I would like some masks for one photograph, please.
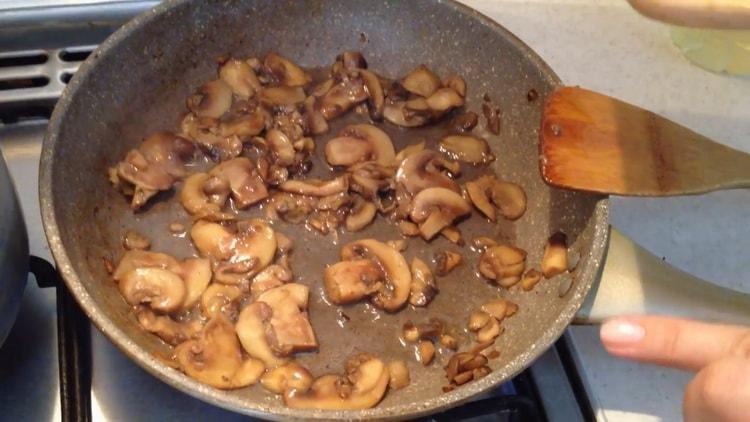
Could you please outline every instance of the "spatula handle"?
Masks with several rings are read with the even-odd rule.
[[[628,314],[660,314],[714,322],[750,325],[750,295],[729,289],[707,282],[675,268],[636,244],[615,229],[611,227],[608,251],[600,280],[593,285],[588,297],[576,316],[575,323],[584,324],[597,324],[608,318]]]

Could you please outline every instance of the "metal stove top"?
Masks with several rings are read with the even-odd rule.
[[[0,148],[7,162],[19,194],[29,235],[31,254],[46,260],[52,260],[41,225],[37,194],[38,159],[48,116],[66,84],[79,65],[100,41],[132,16],[154,5],[155,1],[69,1],[51,0],[32,2],[6,1],[0,5]],[[90,390],[84,385],[84,396],[90,394],[90,414],[94,420],[173,420],[189,418],[195,420],[238,420],[246,418],[202,402],[180,392],[154,378],[132,362],[100,333],[87,324],[67,326],[58,315],[55,290],[38,286],[54,284],[54,275],[46,275],[37,280],[30,276],[17,322],[0,352],[0,412],[9,420],[61,420],[62,407],[77,405],[60,399],[60,385],[74,383],[68,376],[79,368],[65,356],[59,361],[58,338],[67,339],[90,329],[91,361],[85,353],[83,367],[91,366]],[[553,421],[591,420],[592,415],[588,400],[573,363],[574,359],[565,337],[530,368],[510,383],[471,404],[432,418],[436,420],[519,420],[530,417]],[[89,411],[85,408],[78,418],[87,420]]]

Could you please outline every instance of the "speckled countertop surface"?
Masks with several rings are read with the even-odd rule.
[[[630,8],[625,0],[469,0],[464,2],[488,15],[513,32],[540,54],[567,84],[578,85],[612,95],[662,114],[699,132],[740,150],[750,151],[750,79],[712,74],[689,64],[671,42],[668,27],[640,16]],[[709,280],[744,291],[750,291],[750,263],[743,252],[750,244],[750,191],[733,191],[686,198],[660,199],[613,199],[612,224],[645,247],[677,267]],[[575,327],[572,332],[599,420],[606,421],[672,421],[681,419],[681,401],[683,389],[690,377],[687,373],[619,361],[608,356],[600,346],[597,327]]]

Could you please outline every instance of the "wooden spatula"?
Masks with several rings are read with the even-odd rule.
[[[564,87],[551,94],[545,103],[540,134],[541,172],[546,182],[554,186],[609,194],[641,196],[666,196],[705,193],[714,190],[750,187],[750,155],[724,146],[656,114],[607,96],[576,87]]]

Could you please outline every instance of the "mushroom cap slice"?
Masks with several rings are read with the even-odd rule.
[[[208,322],[201,333],[198,339],[185,342],[175,348],[175,357],[182,370],[189,376],[214,387],[224,389],[240,388],[253,384],[259,380],[265,368],[262,363],[252,358],[243,361],[240,346],[233,326],[226,318],[220,316]]]
[[[226,219],[229,215],[221,212],[222,203],[213,202],[204,189],[211,177],[208,173],[195,173],[187,178],[184,183],[180,192],[180,201],[187,212],[193,215],[218,219]]]
[[[232,101],[232,91],[229,85],[220,78],[202,85],[194,95],[188,98],[187,105],[192,112],[199,117],[205,117],[217,119],[230,109]]]
[[[169,175],[179,178],[184,177],[186,173],[185,162],[192,157],[195,151],[195,145],[187,139],[169,132],[157,132],[146,138],[141,144],[138,149],[147,161],[162,168]]]
[[[455,159],[473,164],[484,164],[493,161],[495,158],[490,149],[486,140],[474,136],[466,135],[450,135],[442,138],[439,143],[441,151],[446,152]]]
[[[488,192],[491,188],[493,176],[483,176],[473,181],[467,182],[465,186],[468,195],[474,206],[482,212],[490,221],[495,222],[497,217],[497,213],[495,207],[488,196]]]
[[[406,101],[400,101],[395,103],[385,104],[383,112],[383,118],[393,124],[403,127],[416,127],[424,125],[429,120],[428,117],[423,114],[413,113],[406,109]]]
[[[270,53],[265,56],[264,65],[277,80],[280,84],[291,87],[297,87],[306,85],[311,81],[311,77],[306,73],[301,68],[291,61],[275,53]]]
[[[296,394],[305,393],[310,387],[313,381],[313,375],[304,367],[295,362],[290,362],[269,370],[261,379],[261,385],[268,390],[277,394],[283,394],[290,390],[294,390]]]
[[[219,70],[219,76],[231,89],[234,94],[245,99],[252,97],[258,91],[262,88],[261,84],[253,70],[246,61],[232,58],[227,61]]]
[[[498,245],[486,249],[481,256],[479,262],[479,271],[485,277],[496,281],[504,287],[509,287],[519,281],[525,268],[526,254],[524,250],[512,246],[504,245]]]
[[[339,262],[329,266],[324,271],[324,286],[327,299],[333,303],[339,305],[357,302],[373,292],[377,291],[379,284],[385,282],[386,276],[381,268],[377,263],[370,259],[354,259]]]
[[[269,290],[261,294],[257,300],[267,304],[271,309],[271,316],[269,320],[270,329],[266,331],[269,342],[275,353],[279,355],[288,355],[295,352],[316,350],[318,346],[316,338],[306,312],[308,302],[309,290],[307,286],[296,283],[289,283]]]
[[[371,157],[362,161],[368,161],[372,160],[382,166],[391,166],[395,164],[395,152],[393,144],[387,133],[375,126],[370,124],[355,124],[344,127],[339,134],[340,136],[357,138],[366,140],[371,146]]]
[[[413,207],[410,213],[411,219],[420,224],[420,232],[423,238],[427,240],[432,238],[444,228],[450,225],[458,218],[471,212],[471,206],[461,195],[449,189],[438,187],[424,189],[413,198]]]
[[[413,257],[410,268],[412,275],[412,280],[409,301],[413,306],[418,306],[423,307],[428,305],[436,295],[438,291],[434,276],[428,265],[421,259]]]
[[[325,181],[310,179],[304,181],[298,180],[290,180],[286,181],[279,186],[279,189],[286,192],[309,196],[322,197],[333,195],[347,191],[348,187],[348,179],[345,175]]]
[[[439,113],[442,113],[454,108],[463,106],[465,101],[457,92],[450,88],[441,88],[425,99],[427,104],[430,109]]]
[[[125,274],[118,284],[121,294],[130,305],[147,304],[156,311],[167,313],[173,312],[181,308],[187,293],[184,281],[175,273],[162,268],[149,267],[145,268],[136,268]]]
[[[365,201],[358,207],[352,210],[352,212],[346,218],[345,224],[348,231],[353,231],[351,232],[362,230],[372,222],[376,216],[377,208],[373,202]]]
[[[362,257],[374,259],[382,268],[386,276],[386,285],[371,299],[374,305],[389,312],[395,312],[405,304],[409,297],[411,285],[411,273],[408,265],[402,254],[384,243],[373,239],[363,239],[349,243],[342,248],[341,255],[343,260],[357,259]]]
[[[199,299],[210,283],[212,276],[211,265],[210,260],[202,258],[188,258],[182,262],[181,267],[180,276],[184,279],[186,290],[186,295],[182,307],[187,310],[194,305]]]
[[[431,70],[424,65],[421,65],[415,69],[402,79],[401,84],[406,90],[422,97],[429,97],[435,93],[441,86],[441,81]]]
[[[210,175],[220,177],[228,182],[230,187],[235,204],[238,208],[243,209],[268,197],[268,191],[263,181],[258,174],[252,162],[247,157],[238,157],[223,162],[216,166],[211,170]]]
[[[361,363],[347,378],[336,375],[325,375],[316,379],[308,391],[304,393],[299,393],[293,390],[288,390],[284,395],[284,401],[286,405],[292,408],[325,409],[331,410],[346,409],[364,409],[373,407],[384,397],[390,378],[388,368],[381,360],[373,358]],[[341,388],[342,384],[352,387],[348,394],[342,394]]]
[[[205,289],[200,298],[201,306],[201,311],[206,318],[214,318],[226,311],[225,315],[228,316],[237,311],[227,309],[226,307],[241,298],[242,292],[239,287],[232,285],[226,285],[218,283],[213,283]]]
[[[283,166],[288,166],[294,163],[295,155],[295,150],[293,144],[287,135],[279,129],[270,129],[266,134],[266,139],[270,148],[273,152],[276,159],[276,164]]]
[[[368,70],[360,69],[359,72],[362,78],[369,97],[368,102],[370,117],[375,120],[382,120],[385,102],[384,90],[379,78],[376,74]]]
[[[281,86],[277,87],[265,87],[259,91],[259,98],[262,103],[271,106],[289,106],[304,102],[306,97],[304,90],[300,87],[294,87]]]
[[[228,260],[230,264],[236,264],[247,261],[251,263],[246,277],[251,277],[269,265],[276,253],[276,237],[274,231],[261,219],[250,219],[237,222],[235,232],[220,224],[201,220],[197,221],[191,230],[191,237],[196,247],[203,256],[219,260]]]
[[[263,302],[254,302],[245,307],[240,313],[235,326],[238,337],[243,348],[249,355],[263,362],[267,367],[272,368],[284,364],[287,360],[274,354],[268,341],[266,334],[266,323],[270,320],[272,313],[270,306]]]
[[[396,174],[396,181],[404,185],[407,191],[412,194],[416,194],[423,190],[428,188],[439,187],[449,189],[455,192],[460,192],[460,188],[456,182],[443,171],[447,169],[457,170],[455,163],[449,162],[436,151],[428,150],[422,150],[406,157],[401,163]]]
[[[330,120],[343,114],[357,104],[369,98],[369,93],[362,78],[357,76],[352,76],[346,75],[343,80],[335,84],[316,101],[315,107],[323,116],[326,120]]]
[[[137,268],[147,268],[152,267],[164,269],[177,273],[180,271],[181,267],[179,262],[173,257],[167,254],[163,253],[139,250],[131,250],[124,254],[113,274],[114,280],[119,281],[129,272]]]
[[[190,232],[191,238],[196,248],[202,255],[213,259],[224,260],[232,258],[235,247],[236,239],[234,234],[226,227],[220,224],[203,220],[197,220],[194,224]]]
[[[156,335],[168,344],[175,346],[188,340],[195,337],[203,329],[203,323],[197,319],[181,322],[174,321],[170,316],[155,314],[150,308],[142,307],[136,311],[136,316],[141,327],[145,330]]]

